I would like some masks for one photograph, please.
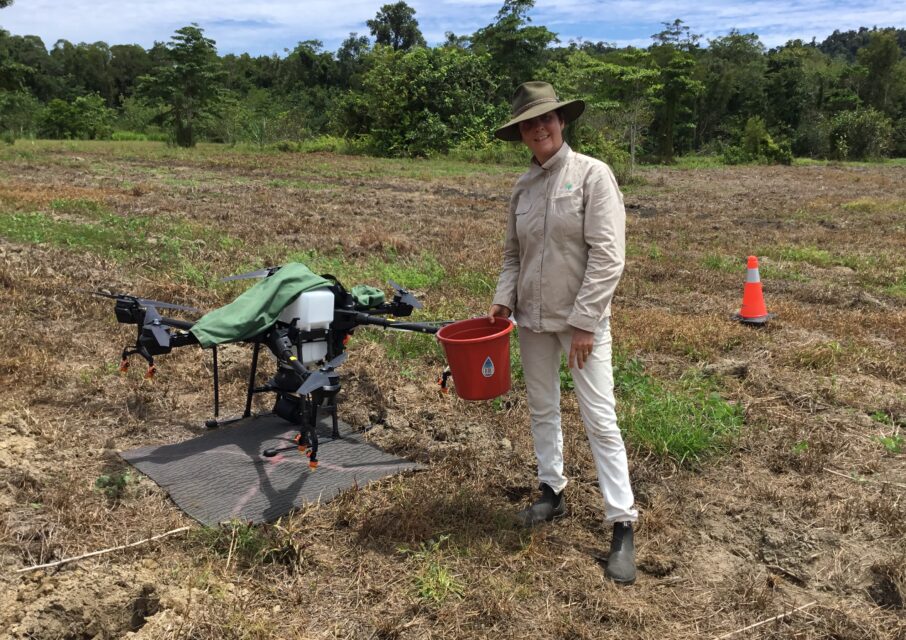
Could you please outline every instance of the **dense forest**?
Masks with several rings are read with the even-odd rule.
[[[505,0],[493,22],[469,35],[448,34],[442,45],[427,47],[413,9],[404,2],[383,5],[366,25],[370,35],[352,34],[332,53],[318,40],[303,41],[284,56],[218,55],[215,42],[195,23],[147,49],[134,44],[80,43],[58,40],[49,50],[39,37],[0,31],[0,134],[7,143],[22,137],[71,138],[162,139],[187,147],[201,141],[271,145],[290,150],[312,139],[340,141],[349,149],[384,155],[427,155],[459,149],[495,149],[492,130],[509,116],[508,100],[516,84],[529,78],[552,81],[563,98],[585,98],[590,110],[568,133],[574,146],[624,167],[640,157],[662,163],[691,152],[720,155],[728,162],[789,162],[793,155],[819,158],[856,159],[906,155],[906,29],[865,28],[834,33],[822,42],[795,40],[768,50],[754,33],[733,32],[705,42],[680,20],[665,24],[647,48],[619,48],[604,42],[560,42],[556,33],[530,20],[535,0]]]

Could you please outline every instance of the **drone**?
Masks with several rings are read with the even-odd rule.
[[[448,322],[400,322],[395,318],[406,318],[423,305],[411,292],[391,280],[389,284],[395,292],[389,303],[381,290],[369,288],[369,296],[353,295],[331,274],[316,275],[297,262],[222,278],[223,282],[257,278],[263,279],[231,303],[215,310],[193,322],[161,315],[161,310],[201,313],[197,308],[142,298],[129,294],[93,291],[87,293],[115,300],[115,313],[118,323],[137,325],[136,341],[122,350],[120,372],[128,372],[131,356],[138,355],[147,362],[146,378],[153,378],[156,372],[155,356],[166,355],[176,348],[195,346],[212,350],[213,372],[214,417],[204,423],[210,429],[250,417],[253,396],[263,393],[275,394],[272,413],[300,428],[292,446],[270,448],[263,451],[265,458],[296,449],[308,456],[311,470],[318,467],[318,436],[316,428],[320,414],[331,415],[333,439],[339,438],[336,398],[341,386],[337,368],[347,360],[346,344],[357,327],[368,325],[398,330],[434,334]],[[220,420],[218,345],[244,342],[253,346],[244,411],[241,417]],[[211,335],[210,327],[220,320],[220,329],[233,322],[233,307],[245,300],[275,294],[270,300],[272,318],[260,321],[259,312],[243,333]],[[256,383],[259,358],[263,346],[278,362],[276,374],[262,386]],[[294,296],[284,288],[299,282],[290,275],[302,273],[314,285]],[[272,309],[275,299],[280,308]]]

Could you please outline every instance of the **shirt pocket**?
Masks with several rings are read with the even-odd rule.
[[[580,241],[584,238],[584,218],[585,214],[582,188],[573,191],[568,194],[554,197],[551,202],[551,209],[553,213],[553,237],[561,241],[575,240]]]
[[[530,215],[535,199],[524,194],[518,201],[514,212],[515,216],[516,232],[521,244],[523,244],[529,239],[535,231],[533,227],[535,216]]]

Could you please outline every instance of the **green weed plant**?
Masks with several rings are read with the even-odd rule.
[[[621,428],[632,443],[659,456],[668,457],[680,462],[694,462],[721,451],[739,431],[744,423],[740,408],[727,402],[718,393],[713,383],[696,375],[685,376],[674,385],[668,385],[646,374],[639,360],[618,356],[615,360],[614,374],[616,391],[618,396],[618,413]]]
[[[890,436],[880,436],[878,440],[882,446],[883,446],[887,453],[894,455],[902,453],[906,450],[906,438],[898,434],[894,434]]]
[[[462,598],[464,591],[464,586],[444,563],[442,546],[449,540],[449,535],[441,535],[436,539],[421,544],[417,550],[401,547],[399,551],[413,558],[419,564],[414,580],[415,589],[419,598],[430,603],[438,605],[451,598]]]
[[[95,490],[105,495],[108,499],[116,501],[121,500],[127,493],[129,485],[137,483],[138,479],[127,468],[127,470],[101,475],[95,481],[94,486]]]

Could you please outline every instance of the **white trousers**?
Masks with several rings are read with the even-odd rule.
[[[582,417],[593,457],[608,522],[636,521],[638,517],[630,484],[626,451],[616,418],[612,361],[612,341],[608,317],[596,329],[593,350],[582,369],[572,368],[571,372]],[[519,340],[535,449],[538,465],[538,479],[559,493],[568,484],[563,472],[563,441],[560,416],[560,372],[561,354],[570,352],[572,331],[538,333],[520,328]]]

